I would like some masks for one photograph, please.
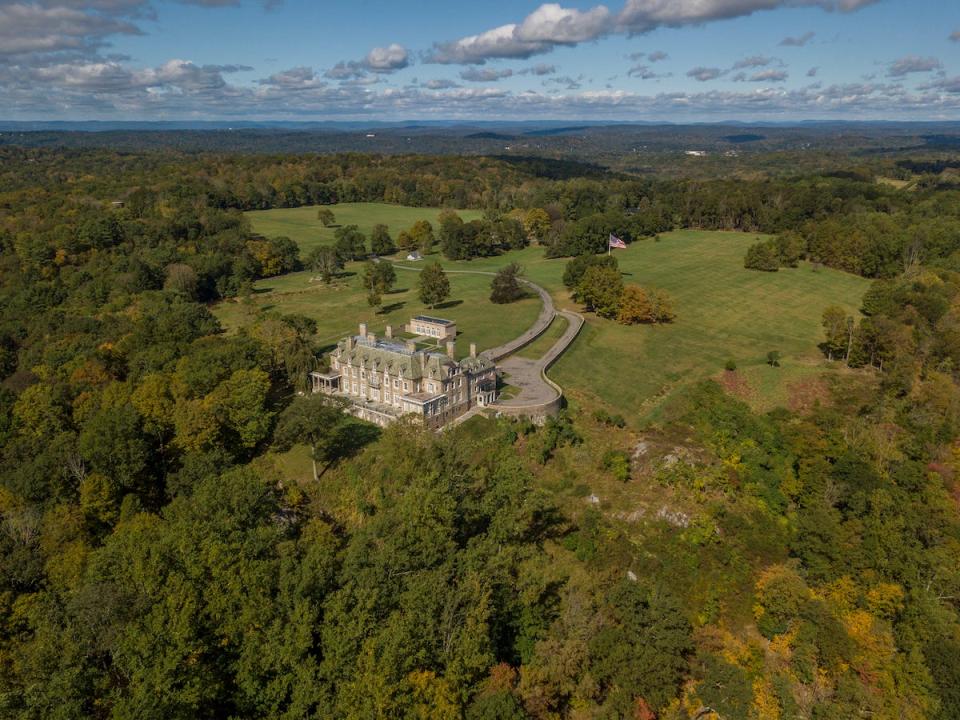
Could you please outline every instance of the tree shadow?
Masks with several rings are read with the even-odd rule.
[[[348,418],[338,427],[330,456],[330,464],[354,456],[367,445],[377,440],[380,436],[382,431],[378,426],[355,418]]]
[[[263,287],[259,288],[253,288],[252,293],[256,295],[265,294],[270,292],[274,289],[271,287]]]
[[[464,300],[453,300],[438,304],[434,306],[433,305],[433,309],[446,309],[450,308],[455,307],[462,304]]]
[[[400,309],[405,306],[405,301],[398,302],[382,306],[378,314],[385,315]]]
[[[408,292],[410,288],[396,288],[386,292],[385,294],[392,295],[400,294]]]

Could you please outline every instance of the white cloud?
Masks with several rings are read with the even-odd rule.
[[[409,54],[406,48],[401,45],[395,43],[385,47],[377,47],[372,49],[368,54],[363,62],[364,67],[373,72],[390,73],[405,68],[409,65]]]
[[[688,71],[686,75],[701,82],[707,82],[719,78],[724,72],[719,68],[698,66]]]
[[[749,81],[752,82],[784,82],[788,77],[788,73],[783,70],[770,69],[758,72],[750,76]]]
[[[586,10],[563,7],[556,3],[543,4],[519,22],[507,24],[453,41],[436,43],[425,55],[426,62],[445,64],[482,64],[493,59],[527,59],[535,55],[548,52],[558,46],[567,46],[598,39],[612,33],[641,34],[663,27],[679,27],[750,15],[757,11],[799,6],[811,6],[830,11],[852,12],[880,0],[628,0],[620,12],[615,14],[602,4]]]
[[[666,60],[669,56],[666,52],[662,51],[655,51],[650,53],[647,58],[649,62],[654,63]]]
[[[497,70],[485,68],[469,68],[460,72],[461,79],[473,82],[493,82],[513,76],[514,72],[510,69]]]
[[[746,16],[761,11],[796,6],[815,6],[829,11],[836,10],[850,13],[880,0],[628,0],[618,19],[619,25],[629,32],[635,34],[648,32],[663,26],[676,27]]]
[[[941,61],[935,58],[930,57],[926,58],[912,55],[900,58],[889,65],[886,76],[899,78],[910,74],[931,72],[935,70],[939,70],[943,67]]]
[[[816,34],[812,31],[808,31],[799,36],[793,37],[786,37],[778,44],[785,47],[802,47],[808,44]]]
[[[140,30],[133,24],[107,13],[91,12],[79,8],[60,6],[47,7],[36,4],[22,3],[0,3],[0,55],[19,55],[33,53],[51,53],[65,51],[90,51],[103,45],[107,37],[120,34],[139,34]]]
[[[772,64],[777,64],[782,66],[784,64],[779,59],[760,55],[745,58],[738,61],[733,65],[733,69],[737,70],[742,69],[764,67],[770,66]]]
[[[542,5],[524,19],[516,28],[516,35],[523,42],[542,42],[552,44],[575,44],[594,39],[610,30],[611,13],[603,4],[584,12],[576,9],[564,8],[554,2]]]
[[[527,75],[542,76],[554,74],[556,71],[556,66],[551,64],[539,63],[539,64],[526,68],[517,72],[518,75]]]
[[[453,81],[448,79],[432,79],[423,84],[424,87],[433,90],[441,90],[461,87],[460,85]]]

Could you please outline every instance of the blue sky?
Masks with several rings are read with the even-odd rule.
[[[960,6],[940,0],[623,0],[609,3],[556,3],[357,0],[353,2],[206,0],[0,0],[0,117],[7,119],[556,119],[625,120],[960,119]]]

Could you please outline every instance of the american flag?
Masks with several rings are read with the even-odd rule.
[[[612,234],[609,235],[608,246],[611,248],[624,249],[628,248],[626,244],[623,240]]]

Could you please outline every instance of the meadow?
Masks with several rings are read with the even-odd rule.
[[[433,309],[422,304],[417,296],[417,272],[398,268],[396,289],[383,297],[383,308],[370,308],[360,277],[360,263],[348,265],[347,274],[328,285],[314,278],[312,272],[298,272],[257,282],[254,295],[248,299],[219,303],[213,310],[227,331],[233,331],[254,321],[261,312],[276,311],[285,314],[302,314],[317,321],[320,345],[330,345],[355,330],[360,322],[366,322],[371,332],[382,335],[387,324],[392,325],[397,332],[416,314],[430,314],[452,319],[458,323],[457,354],[461,357],[469,353],[469,343],[476,343],[479,350],[499,345],[519,335],[533,323],[540,309],[540,300],[531,297],[512,304],[507,310],[489,303],[489,277],[450,274],[451,298]]]
[[[374,225],[381,224],[387,225],[394,239],[400,231],[408,229],[416,222],[423,219],[430,221],[436,228],[441,209],[411,207],[382,203],[341,203],[333,205],[275,209],[263,211],[253,211],[246,213],[254,232],[269,237],[286,236],[298,243],[304,257],[314,247],[333,244],[335,232],[338,226],[355,225],[369,238]],[[334,213],[336,224],[325,228],[316,217],[320,208],[327,208]],[[482,212],[474,210],[462,210],[458,213],[467,221],[482,217]]]
[[[839,305],[855,316],[869,281],[853,275],[804,263],[797,268],[767,274],[743,268],[745,249],[759,237],[755,234],[684,230],[633,243],[628,249],[615,251],[625,282],[664,289],[673,297],[676,320],[668,325],[626,326],[587,314],[587,325],[571,347],[552,368],[549,375],[563,386],[571,403],[591,408],[604,405],[636,424],[656,417],[665,399],[683,387],[710,376],[730,381],[736,393],[760,410],[790,404],[792,396],[830,368],[817,346],[822,341],[821,316],[827,305]],[[310,281],[310,273],[298,273],[259,282],[253,301],[220,304],[215,312],[229,329],[250,321],[259,308],[302,313],[317,319],[323,340],[332,342],[364,320],[376,331],[388,322],[398,324],[414,313],[427,311],[416,298],[416,279],[412,272],[398,270],[400,292],[385,299],[389,312],[378,316],[368,307],[356,274],[328,287]],[[456,320],[463,334],[457,352],[464,354],[470,341],[487,348],[518,334],[534,320],[539,304],[531,298],[505,308],[489,303],[489,277],[450,274],[453,304],[430,312]],[[526,276],[550,290],[558,308],[580,309],[561,283],[566,259],[545,259],[539,246],[495,257],[453,262],[434,255],[448,269],[493,271],[513,261],[522,264]],[[520,352],[525,356],[537,357],[563,329],[563,322],[555,322],[544,338]],[[767,352],[776,350],[781,356],[779,368],[767,365]],[[732,376],[723,369],[730,360],[738,369]],[[274,211],[289,218],[289,210]]]

